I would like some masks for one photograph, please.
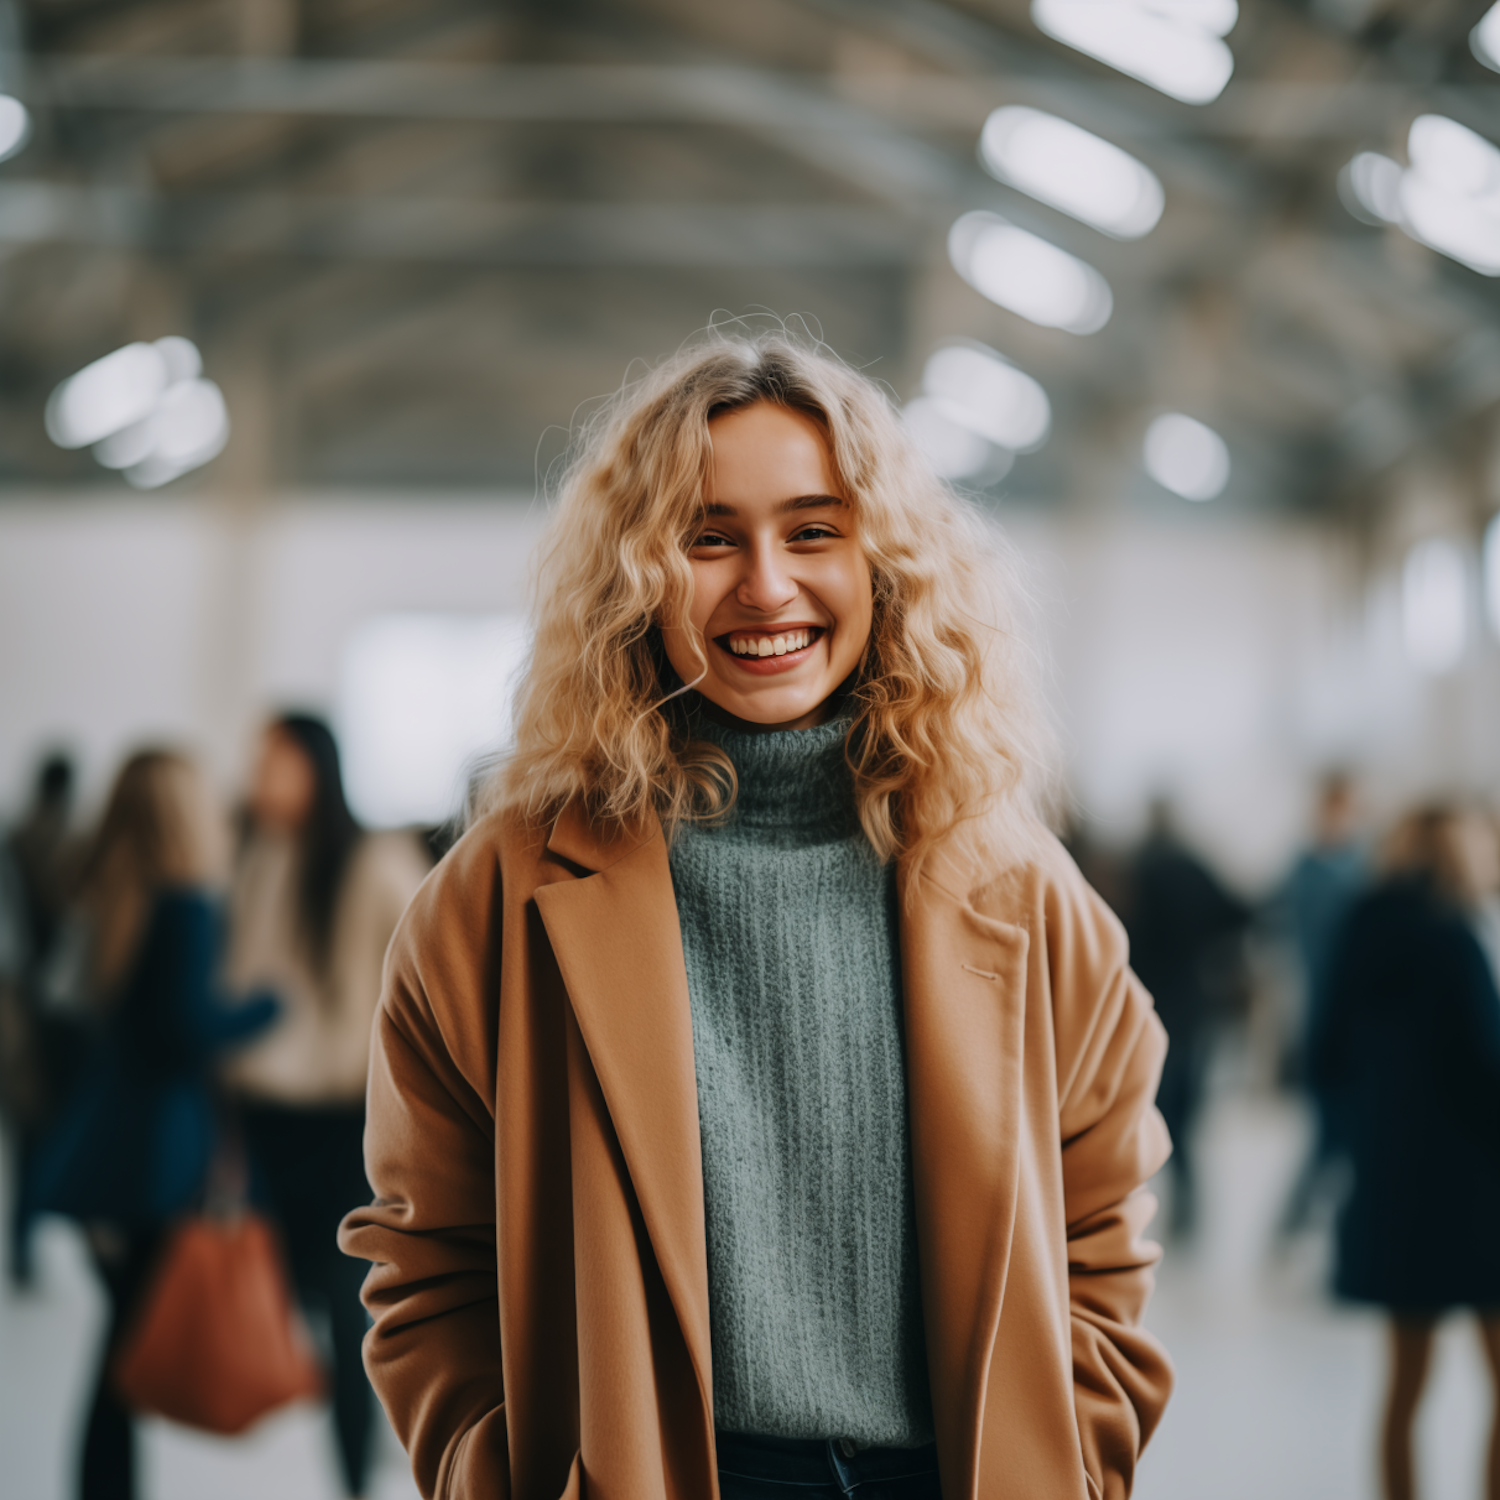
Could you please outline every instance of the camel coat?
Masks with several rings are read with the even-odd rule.
[[[375,1321],[365,1345],[368,1372],[410,1456],[422,1495],[476,1500],[717,1500],[703,1191],[689,996],[666,846],[660,831],[606,834],[570,810],[549,831],[494,817],[475,826],[427,881],[399,927],[389,955],[372,1056],[365,1155],[375,1203],[348,1214],[340,1238],[347,1252],[373,1261],[363,1295]],[[1053,842],[1034,860],[987,879],[976,872],[898,879],[912,1162],[926,1340],[944,1500],[1121,1500],[1171,1389],[1170,1364],[1140,1323],[1159,1250],[1141,1237],[1155,1204],[1140,1188],[1170,1151],[1152,1103],[1165,1042],[1147,995],[1128,969],[1123,930]]]

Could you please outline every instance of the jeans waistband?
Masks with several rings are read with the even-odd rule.
[[[803,1484],[891,1481],[910,1476],[937,1473],[938,1462],[935,1442],[912,1448],[860,1447],[846,1440],[796,1439],[718,1431],[716,1437],[718,1468],[748,1478]]]

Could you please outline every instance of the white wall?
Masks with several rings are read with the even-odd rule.
[[[97,795],[121,754],[145,738],[183,740],[200,749],[227,790],[242,773],[253,728],[266,710],[285,705],[331,710],[343,638],[366,615],[394,608],[502,614],[523,608],[527,564],[542,518],[529,501],[506,496],[428,497],[291,496],[250,517],[199,497],[145,497],[126,491],[116,495],[17,497],[0,504],[0,807],[15,808],[37,750],[58,741],[78,750],[90,792]]]
[[[1055,666],[1053,694],[1068,734],[1074,794],[1107,835],[1125,839],[1138,827],[1145,797],[1162,788],[1178,794],[1187,825],[1244,885],[1270,880],[1298,837],[1309,779],[1319,767],[1342,761],[1367,769],[1378,812],[1422,791],[1450,787],[1495,789],[1500,731],[1500,651],[1478,635],[1462,668],[1444,680],[1423,680],[1404,662],[1386,582],[1364,583],[1345,554],[1316,530],[1194,506],[1178,512],[1058,521],[1028,509],[1006,515],[1005,528],[1034,568],[1041,620]],[[239,778],[258,716],[279,704],[331,708],[343,639],[368,614],[397,609],[505,614],[522,607],[528,558],[542,521],[539,507],[511,496],[289,496],[249,517],[204,496],[146,497],[122,494],[13,496],[0,505],[0,807],[14,808],[36,751],[55,740],[76,746],[95,793],[125,749],[147,737],[183,738],[202,749],[226,790]]]

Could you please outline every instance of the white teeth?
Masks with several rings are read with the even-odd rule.
[[[798,651],[807,647],[811,641],[811,632],[806,629],[773,636],[754,637],[732,636],[729,642],[730,650],[736,655],[757,657],[778,656]]]

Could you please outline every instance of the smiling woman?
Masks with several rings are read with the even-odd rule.
[[[368,1366],[427,1495],[700,1497],[918,1500],[1019,1494],[1121,1500],[1171,1385],[1165,1357],[1139,1324],[1157,1250],[1140,1236],[1154,1205],[1141,1191],[1168,1151],[1153,1099],[1164,1044],[1148,998],[1128,969],[1122,931],[1040,822],[1036,797],[1052,766],[1029,692],[1003,559],[981,521],[925,467],[884,392],[822,351],[779,338],[708,340],[628,385],[583,433],[540,566],[534,652],[516,702],[516,746],[480,819],[414,903],[392,946],[372,1059],[366,1156],[376,1201],[346,1218],[345,1248],[370,1260]]]
[[[828,718],[837,688],[856,670],[869,640],[874,600],[870,566],[858,539],[855,514],[833,474],[827,440],[817,423],[804,413],[762,401],[720,416],[710,422],[711,467],[702,527],[687,550],[694,579],[689,631],[673,625],[662,631],[667,657],[680,677],[695,684],[707,708],[752,726],[804,729]]]

